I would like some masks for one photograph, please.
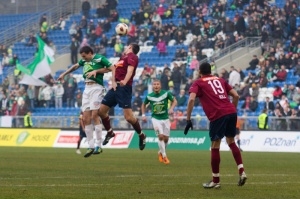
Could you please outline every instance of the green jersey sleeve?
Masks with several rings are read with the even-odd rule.
[[[168,91],[167,98],[171,101],[175,100],[174,99],[174,96],[169,92]]]
[[[81,60],[80,59],[78,63],[79,65],[80,66],[84,66],[84,60],[82,59]]]
[[[109,68],[112,64],[106,57],[102,56],[101,60],[101,64],[104,66],[106,67],[104,68]]]

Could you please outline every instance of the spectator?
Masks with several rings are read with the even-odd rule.
[[[35,107],[35,99],[36,101],[35,96],[35,86],[31,85],[30,85],[27,90],[28,97],[30,101],[30,110],[34,111],[33,110]]]
[[[45,14],[44,13],[40,19],[39,24],[40,29],[45,21],[46,23],[47,21],[47,15]]]
[[[286,66],[282,65],[280,70],[276,73],[276,79],[273,81],[280,82],[284,82],[286,79],[287,73],[285,69],[285,67]]]
[[[197,61],[197,56],[193,56],[190,64],[190,68],[192,71],[197,70],[198,70],[200,65],[198,59]]]
[[[177,102],[177,106],[186,106],[187,98],[185,94],[185,90],[181,89],[179,94],[176,98]]]
[[[139,79],[134,88],[135,89],[135,93],[138,93],[139,95],[143,95],[145,90],[147,90],[147,88],[144,83],[142,79]]]
[[[28,39],[25,45],[26,46],[34,46],[37,42],[36,37],[31,34],[30,34]]]
[[[78,61],[78,50],[80,45],[78,41],[73,37],[72,36],[72,41],[70,47],[71,54],[70,52],[71,59],[71,63],[73,64],[76,64]]]
[[[0,103],[0,112],[1,110],[0,115],[4,116],[2,115],[7,115],[6,112],[8,111],[9,105],[9,100],[6,95],[3,95],[1,100]]]
[[[280,99],[282,94],[282,91],[281,86],[280,88],[277,84],[275,87],[275,91],[274,89],[273,94],[274,100]]]
[[[25,104],[24,100],[22,100],[21,99],[20,104],[18,107],[17,116],[18,116],[17,123],[17,127],[23,127],[24,123],[24,117],[28,111],[28,108]]]
[[[239,92],[238,92],[240,96],[240,100],[246,100],[249,96],[250,98],[250,95],[249,86],[250,88],[249,84],[243,84],[245,85],[241,86],[241,88]]]
[[[174,66],[171,77],[171,81],[173,81],[174,87],[174,91],[176,97],[178,95],[180,91],[180,87],[182,79],[182,78],[181,74],[180,69],[177,64],[174,64]]]
[[[135,115],[136,116],[141,116],[141,111],[142,99],[139,94],[140,93],[136,92],[135,95],[134,99],[132,103],[132,108]]]
[[[100,45],[104,45],[102,46],[106,47],[108,46],[108,39],[105,34],[102,34],[101,40],[100,41]]]
[[[297,63],[294,67],[294,75],[299,76],[300,76],[300,58],[299,60],[298,58]]]
[[[160,37],[159,40],[156,46],[158,51],[159,51],[159,58],[161,56],[165,56],[167,54],[167,50],[165,41],[163,41]]]
[[[273,113],[275,109],[274,102],[269,100],[271,99],[268,97],[266,97],[264,105],[264,109],[268,110],[268,111],[271,115]]]
[[[249,68],[248,66],[247,70],[255,70],[259,62],[259,61],[256,55],[253,55],[253,59],[249,62]]]
[[[162,4],[160,4],[156,11],[157,14],[160,15],[161,18],[164,18],[164,14],[165,10]]]
[[[300,88],[298,88],[296,92],[293,96],[293,101],[297,103],[299,106],[300,104]]]
[[[66,23],[63,17],[60,17],[60,18],[57,23],[52,26],[52,29],[55,30],[64,30]]]
[[[13,98],[12,102],[12,106],[10,114],[11,117],[12,115],[12,127],[15,127],[16,129],[17,125],[17,118],[16,118],[18,111],[18,105],[16,99],[15,100],[13,96],[12,98]]]
[[[91,6],[88,0],[84,0],[82,3],[82,13],[84,17],[85,15],[85,18],[89,18],[90,16],[90,12]]]
[[[79,27],[82,29],[86,29],[88,25],[87,17],[86,16],[82,16],[82,17],[79,23]]]
[[[99,4],[97,8],[96,7],[96,12],[95,17],[98,18],[104,18],[108,17],[109,13],[108,12],[107,13],[108,9],[106,9],[106,5],[104,4]]]
[[[2,68],[3,67],[5,67],[10,65],[10,60],[6,53],[3,53],[2,63],[1,61]]]
[[[80,49],[81,48],[85,46],[89,46],[88,39],[86,38],[84,38],[80,45]]]
[[[164,70],[163,72],[160,81],[161,79],[162,90],[169,90],[169,86],[168,83],[170,79],[169,74],[169,70]]]
[[[123,44],[122,44],[120,39],[118,39],[117,38],[116,43],[114,46],[115,53],[115,57],[120,57],[121,56],[124,49],[124,48]]]
[[[267,87],[268,81],[269,80],[265,77],[265,73],[263,72],[260,73],[259,84],[261,88],[263,87]]]
[[[157,21],[160,26],[162,24],[162,20],[160,16],[157,12],[154,12],[151,19],[151,21],[154,25]]]
[[[257,101],[259,94],[259,85],[254,83],[252,85],[252,95],[251,96]]]
[[[80,89],[77,90],[76,99],[76,105],[77,107],[81,107],[82,105],[82,93]]]
[[[50,104],[52,93],[53,92],[51,87],[48,85],[46,86],[44,86],[42,90],[42,95],[43,93],[45,103],[44,106],[48,108],[50,107]]]
[[[62,100],[64,92],[64,89],[62,85],[60,84],[62,83],[58,83],[54,88],[55,104],[55,108],[61,108],[62,106],[62,101],[64,100]]]
[[[233,87],[237,84],[239,84],[241,80],[240,73],[233,67],[235,66],[231,66],[230,68],[229,81],[228,83]]]

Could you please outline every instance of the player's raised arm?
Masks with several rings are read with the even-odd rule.
[[[239,96],[237,92],[233,89],[232,89],[228,92],[228,96],[229,95],[233,97],[232,101],[232,105],[233,103],[236,108],[237,108],[238,103],[239,99]]]
[[[79,68],[79,64],[77,63],[72,66],[67,70],[59,76],[57,80],[59,81],[63,80],[66,75],[78,69]]]

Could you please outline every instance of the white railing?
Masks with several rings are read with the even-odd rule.
[[[238,50],[242,48],[246,48],[249,53],[252,48],[256,48],[260,46],[260,37],[248,37],[246,38],[241,40],[221,50],[220,51],[209,58],[204,59],[200,61],[200,64],[206,62],[212,61],[216,62],[215,61],[228,55],[231,55],[227,58],[229,62],[233,61],[236,57],[234,57],[234,53],[238,51]]]

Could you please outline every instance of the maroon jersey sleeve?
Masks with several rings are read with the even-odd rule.
[[[198,86],[196,82],[195,81],[189,89],[189,93],[194,93],[198,94],[199,87]]]
[[[132,53],[128,54],[127,61],[127,62],[129,66],[134,66],[132,67],[136,68],[138,64],[138,58],[135,54]]]

